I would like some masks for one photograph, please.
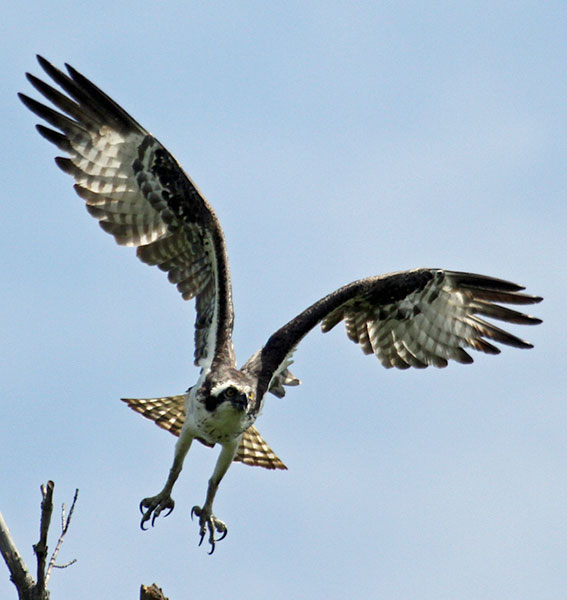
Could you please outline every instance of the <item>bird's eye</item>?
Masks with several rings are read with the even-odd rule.
[[[227,397],[231,398],[235,396],[237,392],[235,388],[234,387],[230,387],[226,389],[225,394]]]

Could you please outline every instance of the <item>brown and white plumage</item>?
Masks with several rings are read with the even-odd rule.
[[[160,427],[168,431],[177,437],[180,435],[185,418],[185,395],[174,395],[176,396],[142,399],[122,399],[128,406]],[[235,456],[233,460],[251,466],[258,466],[270,469],[288,470],[287,468],[268,445],[255,427],[251,426],[245,431]],[[198,440],[204,445],[212,446],[203,440]]]
[[[256,374],[263,386],[270,385],[274,374],[284,375],[292,354],[301,340],[318,322],[325,333],[344,320],[347,335],[353,342],[358,343],[365,354],[375,354],[383,366],[403,369],[447,366],[449,359],[466,364],[474,361],[464,348],[469,348],[489,354],[498,354],[501,350],[486,339],[519,348],[531,348],[532,345],[486,321],[482,316],[516,324],[538,324],[542,320],[496,304],[497,302],[519,305],[537,303],[542,298],[521,293],[522,287],[508,281],[481,275],[437,269],[416,269],[355,281],[319,300],[272,335],[262,350],[256,353],[242,368]]]
[[[151,135],[110,98],[69,65],[67,75],[39,56],[39,63],[46,72],[68,95],[62,93],[31,74],[26,75],[31,84],[62,112],[56,111],[23,94],[19,96],[27,107],[59,131],[41,125],[37,126],[39,133],[67,154],[68,158],[56,157],[56,164],[75,179],[75,192],[86,201],[87,211],[98,220],[103,230],[113,235],[118,244],[136,247],[139,259],[168,273],[168,280],[175,284],[185,300],[196,297],[195,363],[201,366],[211,363],[217,353],[232,354],[231,336],[233,317],[230,276],[223,233],[215,213],[171,154]],[[218,327],[216,331],[208,333],[214,322]]]
[[[164,487],[158,495],[141,500],[142,526],[173,509],[172,490],[194,438],[209,446],[221,445],[221,451],[209,483],[203,507],[195,506],[191,513],[199,518],[201,542],[207,533],[212,552],[217,541],[226,535],[226,525],[212,514],[212,506],[219,483],[233,460],[274,469],[286,469],[253,426],[268,392],[283,398],[286,386],[299,385],[299,380],[288,370],[299,342],[319,323],[324,333],[344,321],[347,335],[367,354],[374,354],[385,368],[444,367],[451,360],[462,363],[473,362],[467,348],[494,355],[501,351],[493,342],[526,349],[532,345],[492,324],[486,318],[519,325],[538,324],[540,320],[500,304],[525,305],[539,302],[542,298],[522,293],[523,287],[501,279],[457,271],[423,268],[371,277],[350,283],[317,301],[272,334],[264,345],[238,370],[232,342],[233,312],[230,275],[223,233],[215,213],[171,154],[153,137],[108,96],[68,64],[66,74],[38,56],[41,67],[63,92],[28,73],[30,83],[59,110],[55,110],[20,93],[23,103],[53,128],[37,125],[38,131],[68,156],[55,159],[60,168],[75,179],[75,189],[99,224],[122,245],[137,247],[138,258],[165,271],[185,299],[195,298],[195,362],[201,369],[199,379],[184,395],[159,398],[124,400],[132,408],[178,437],[173,463]]]

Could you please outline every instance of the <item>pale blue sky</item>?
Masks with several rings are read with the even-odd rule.
[[[139,584],[156,581],[172,600],[205,597],[304,599],[551,600],[563,598],[567,587],[567,409],[564,356],[566,277],[566,4],[562,2],[106,2],[24,2],[4,6],[0,44],[3,66],[0,102],[2,128],[4,293],[0,295],[4,356],[1,362],[0,508],[29,564],[38,534],[40,483],[54,479],[56,503],[69,502],[79,486],[79,503],[60,560],[79,559],[76,565],[52,576],[52,598],[100,598],[137,598]],[[127,409],[118,398],[179,394],[196,380],[192,343],[193,306],[182,301],[161,272],[147,268],[101,232],[52,160],[56,151],[33,131],[36,118],[17,101],[16,91],[32,92],[23,72],[39,73],[35,52],[60,65],[67,60],[105,90],[173,152],[215,208],[224,227],[231,261],[236,313],[235,344],[242,363],[278,327],[318,297],[353,279],[419,265],[475,271],[511,279],[547,299],[532,310],[546,322],[538,328],[511,328],[537,345],[530,352],[506,348],[498,358],[475,355],[475,365],[420,372],[387,371],[347,340],[341,328],[325,336],[315,331],[300,347],[293,370],[304,382],[282,400],[270,397],[256,426],[290,469],[282,474],[235,465],[221,485],[215,508],[230,530],[212,558],[198,545],[197,524],[188,520],[191,507],[202,502],[217,451],[193,446],[174,492],[175,511],[148,533],[139,531],[138,502],[161,488],[172,458],[174,438]],[[0,566],[0,598],[17,597],[4,566]]]

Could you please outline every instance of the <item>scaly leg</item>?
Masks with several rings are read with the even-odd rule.
[[[187,435],[182,431],[175,447],[174,459],[165,485],[161,492],[153,497],[144,498],[140,504],[140,510],[143,515],[140,524],[142,531],[147,528],[143,526],[151,519],[152,528],[157,517],[165,510],[164,517],[169,515],[173,509],[175,504],[170,494],[177,479],[182,469],[184,460],[194,438]]]
[[[224,444],[217,460],[213,474],[209,480],[205,503],[202,507],[194,506],[191,511],[191,517],[196,516],[199,518],[200,531],[200,538],[199,545],[201,545],[208,529],[209,534],[208,541],[211,547],[209,554],[214,552],[216,542],[222,540],[227,534],[227,527],[224,522],[213,515],[212,509],[214,500],[219,484],[232,462],[238,448],[242,435],[228,444]],[[215,537],[215,532],[221,534],[217,540]]]

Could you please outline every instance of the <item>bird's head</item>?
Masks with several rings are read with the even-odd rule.
[[[248,375],[234,369],[230,369],[230,372],[224,374],[220,377],[217,376],[206,381],[204,387],[204,401],[206,409],[211,412],[215,411],[222,406],[222,410],[231,409],[238,412],[249,412],[255,404],[255,381]]]

